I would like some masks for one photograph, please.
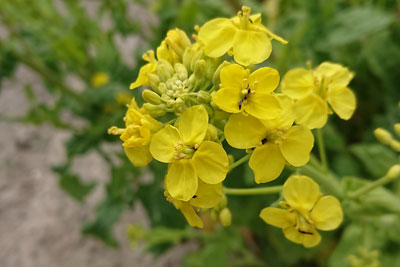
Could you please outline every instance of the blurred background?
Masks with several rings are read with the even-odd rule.
[[[110,125],[122,126],[125,106],[133,95],[140,96],[140,90],[129,91],[129,84],[136,79],[139,68],[143,65],[142,54],[149,49],[156,49],[168,30],[179,27],[190,35],[194,32],[193,27],[215,17],[231,17],[245,4],[262,13],[264,25],[290,42],[285,46],[274,42],[272,57],[267,64],[278,69],[282,75],[292,67],[305,67],[308,60],[314,66],[328,60],[343,64],[356,73],[351,85],[357,96],[358,106],[355,116],[347,123],[333,117],[324,131],[332,168],[340,175],[362,175],[373,179],[383,174],[396,158],[390,150],[372,145],[373,140],[372,130],[379,126],[389,128],[399,120],[400,78],[400,3],[394,0],[251,0],[80,0],[1,0],[0,8],[0,267],[78,266],[126,266],[328,266],[326,257],[332,250],[327,244],[322,250],[306,251],[295,245],[268,240],[268,246],[261,246],[257,234],[264,235],[265,227],[255,214],[233,214],[240,227],[235,230],[221,231],[198,241],[181,242],[193,238],[193,233],[173,229],[186,229],[183,217],[164,199],[161,182],[166,169],[155,162],[144,170],[133,167],[124,156],[120,140],[106,133]],[[329,259],[329,266],[343,266],[346,250],[358,244],[346,244]],[[381,266],[400,266],[400,258],[391,250]],[[247,169],[238,168],[235,175],[245,178],[244,185],[249,185],[252,178]],[[133,249],[131,245],[140,239],[140,235],[146,235],[147,247],[154,253],[146,252],[143,243]],[[251,199],[247,202],[249,206],[264,207],[267,201]],[[145,230],[159,229],[151,235]],[[284,239],[276,230],[276,239]],[[400,182],[396,190],[400,192]]]

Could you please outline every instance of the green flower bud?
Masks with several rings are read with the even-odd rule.
[[[148,78],[149,82],[149,83],[151,87],[155,92],[160,93],[158,87],[160,83],[159,77],[156,74],[152,73],[147,73]]]
[[[391,179],[395,179],[399,177],[400,175],[400,164],[395,164],[397,165],[392,166],[387,173],[386,176],[387,177]]]
[[[376,128],[374,132],[375,137],[377,138],[379,142],[385,145],[389,145],[392,140],[393,139],[391,134],[386,130],[382,128]]]
[[[160,83],[158,86],[158,90],[160,94],[160,95],[164,94],[167,90],[168,89],[166,84],[164,83]]]
[[[400,123],[396,123],[394,126],[394,129],[398,137],[399,136],[400,138]]]
[[[193,72],[195,68],[195,66],[197,62],[198,61],[203,58],[203,53],[200,49],[199,51],[195,52],[192,58],[190,65],[190,68]]]
[[[392,140],[389,145],[391,149],[392,149],[397,152],[400,152],[400,142],[396,140]]]
[[[150,103],[147,103],[143,104],[143,106],[148,113],[153,117],[155,118],[160,116],[165,115],[166,111],[166,106],[163,104],[159,105],[155,105]]]
[[[220,82],[221,82],[220,79],[220,73],[223,67],[224,67],[230,64],[228,61],[225,61],[221,63],[216,70],[213,76],[213,83],[215,87],[219,86]]]
[[[229,162],[229,166],[233,164],[235,161],[234,156],[231,154],[228,155]]]
[[[194,67],[194,73],[196,78],[201,79],[205,77],[207,65],[204,59],[201,59],[197,61]]]
[[[186,69],[188,70],[192,70],[191,67],[191,63],[195,53],[191,47],[187,47],[184,52],[182,58],[182,62]]]
[[[197,100],[201,102],[202,103],[209,103],[211,99],[211,97],[209,93],[205,91],[201,91],[197,92]]]
[[[174,67],[178,77],[181,81],[185,81],[188,77],[188,73],[186,68],[183,64],[179,63],[176,63]]]
[[[161,59],[160,59],[158,63],[157,70],[158,75],[161,81],[165,82],[166,81],[174,74],[174,70],[172,66],[168,61]]]
[[[142,93],[142,98],[147,102],[152,104],[157,105],[161,103],[161,98],[158,94],[153,91],[145,89]]]
[[[216,141],[218,140],[218,132],[214,125],[209,124],[207,130],[206,137],[205,135],[205,140]]]
[[[220,213],[219,215],[219,219],[221,223],[224,227],[230,226],[231,224],[232,219],[232,215],[229,209],[228,208],[224,208]]]

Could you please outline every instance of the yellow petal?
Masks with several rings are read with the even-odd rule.
[[[281,87],[282,92],[292,98],[295,99],[301,98],[309,94],[313,90],[314,84],[314,77],[311,71],[301,68],[296,68],[287,72],[284,76],[282,80]]]
[[[225,178],[229,168],[229,160],[227,155],[225,151],[221,145],[211,141],[203,141],[200,145],[193,157],[193,163],[196,169],[198,175],[200,179],[206,183],[210,184],[214,184],[221,183]]]
[[[297,210],[302,213],[306,213],[310,211],[313,207],[320,196],[320,193],[318,184],[314,182],[310,177],[304,176],[295,175],[288,178],[283,187],[283,195],[286,201],[290,207]]]
[[[179,208],[184,216],[188,223],[193,227],[203,228],[203,222],[201,219],[190,204],[187,202],[181,202],[182,204]]]
[[[268,67],[264,67],[258,69],[249,75],[249,84],[253,84],[257,81],[256,89],[254,89],[258,92],[270,93],[276,89],[279,83],[280,77],[278,71],[272,68]]]
[[[284,135],[285,140],[282,141],[280,145],[280,149],[283,155],[287,162],[296,167],[303,166],[309,161],[310,157],[310,153],[313,147],[314,143],[314,138],[312,132],[307,128],[303,126],[297,126],[297,125],[290,128]]]
[[[346,87],[350,82],[354,75],[348,68],[342,66],[342,65],[329,62],[323,62],[323,63],[319,65],[316,69],[314,73],[319,79],[320,80],[323,78],[328,78],[330,83],[330,84],[341,87]]]
[[[222,87],[227,88],[236,88],[240,91],[243,85],[243,79],[247,77],[249,72],[247,71],[241,66],[237,64],[231,64],[224,67],[223,67],[220,73],[220,78],[222,85]]]
[[[275,94],[275,96],[279,101],[282,111],[280,115],[277,118],[269,120],[261,120],[264,126],[268,129],[276,128],[287,129],[291,127],[295,119],[294,104],[294,100],[287,96],[283,94]]]
[[[150,152],[153,157],[157,160],[165,163],[169,163],[174,160],[175,148],[177,144],[181,139],[178,129],[170,125],[168,125],[156,133],[154,135],[151,140],[150,147]]]
[[[263,145],[256,148],[252,154],[249,161],[249,167],[253,170],[255,178],[256,183],[264,183],[269,182],[277,178],[281,173],[285,165],[285,160],[282,155],[277,144],[267,143]]]
[[[318,128],[322,128],[326,124],[328,116],[328,110],[327,103],[323,100],[317,95],[312,93],[305,97],[300,99],[296,102],[294,107],[296,114],[296,123],[307,127],[310,129]]]
[[[302,244],[304,247],[308,248],[313,247],[319,244],[321,240],[321,237],[319,233],[315,230],[314,230],[310,233],[302,233],[297,230],[296,227],[292,227],[284,229],[283,228],[283,232],[286,238],[291,241],[298,244]]]
[[[200,208],[210,208],[214,207],[221,201],[222,197],[222,183],[210,185],[212,184],[207,184],[199,180],[198,189],[195,195],[190,201],[190,205]]]
[[[229,145],[235,148],[244,149],[252,148],[256,146],[261,140],[265,138],[267,129],[263,125],[259,120],[254,117],[250,115],[246,115],[243,113],[239,113],[237,114],[233,114],[229,117],[228,121],[225,126],[224,130],[226,139]]]
[[[149,146],[147,145],[148,146],[130,147],[125,147],[124,149],[126,154],[128,158],[134,166],[139,167],[145,166],[151,162],[152,158],[152,156],[149,150]]]
[[[171,196],[176,199],[184,201],[189,201],[195,194],[197,190],[198,186],[198,180],[196,171],[191,159],[180,159],[182,160],[177,160],[171,163],[167,173],[165,182],[166,184],[166,188]]]
[[[203,49],[206,55],[213,58],[220,57],[226,53],[232,46],[235,34],[237,30],[236,28],[230,20],[226,18],[216,18],[204,24],[200,29],[198,35],[198,40],[204,45]]]
[[[234,39],[233,46],[234,60],[240,64],[246,66],[253,64],[257,64],[262,62],[270,56],[272,49],[271,41],[266,35],[265,33],[254,31],[242,30],[238,30],[236,34]]]
[[[213,98],[213,102],[221,109],[226,112],[233,113],[237,113],[241,111],[239,108],[240,92],[240,88],[220,88],[215,94]]]
[[[338,227],[343,219],[343,214],[341,206],[339,201],[335,197],[331,196],[324,196],[318,200],[313,209],[310,215],[311,219],[314,223],[315,227],[321,230],[332,230]]]
[[[267,223],[276,227],[283,228],[287,228],[292,226],[296,224],[296,214],[285,209],[276,208],[272,207],[268,207],[263,209],[260,213],[260,217]]]
[[[257,92],[249,96],[247,104],[244,106],[244,110],[255,117],[261,119],[272,119],[276,118],[281,114],[282,110],[279,101],[275,96],[268,93],[261,92]]]
[[[151,85],[149,83],[147,74],[155,72],[157,69],[157,64],[151,63],[149,63],[140,68],[138,76],[135,82],[131,83],[130,85],[130,89],[134,89],[140,86],[147,86]]]
[[[353,114],[356,107],[356,98],[354,94],[349,88],[345,87],[333,87],[328,90],[328,101],[332,108],[338,116],[342,119],[347,120],[351,118]]]
[[[201,105],[197,105],[189,108],[184,111],[179,120],[179,130],[182,137],[182,141],[183,141],[185,145],[191,145],[200,144],[203,140],[207,132],[208,124],[208,114],[205,108]]]

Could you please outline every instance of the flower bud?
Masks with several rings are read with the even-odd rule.
[[[188,77],[188,72],[186,68],[183,64],[179,63],[176,63],[174,67],[175,69],[175,71],[178,77],[181,81],[185,81]]]
[[[231,224],[232,219],[232,215],[229,209],[228,208],[224,208],[220,213],[219,215],[219,219],[221,223],[224,227],[230,226]]]
[[[182,62],[186,69],[188,70],[192,70],[191,68],[191,64],[193,57],[195,53],[193,49],[191,47],[187,47],[184,52],[182,56]]]
[[[190,46],[191,44],[190,39],[189,39],[184,31],[177,29],[173,29],[175,30],[169,30],[167,34],[166,41],[167,43],[177,55],[182,56],[186,48]]]
[[[214,86],[219,86],[220,82],[220,73],[223,67],[224,67],[230,64],[228,61],[225,61],[221,63],[217,68],[213,76],[213,82]]]
[[[142,98],[147,102],[155,105],[159,105],[161,103],[161,99],[159,95],[153,91],[145,89],[142,93]]]
[[[195,52],[193,55],[190,65],[190,69],[193,71],[194,71],[196,63],[197,63],[197,61],[203,58],[203,53],[200,49],[200,51]]]
[[[202,103],[209,103],[211,99],[211,97],[209,93],[205,91],[201,91],[197,92],[197,100],[201,102]]]
[[[160,83],[160,79],[159,79],[158,75],[157,75],[153,73],[147,73],[149,84],[150,85],[152,89],[158,93],[160,93],[158,87]]]
[[[218,140],[218,133],[216,127],[210,124],[209,123],[207,130],[206,137],[205,135],[205,140],[216,141]]]
[[[202,60],[198,60],[194,66],[194,73],[196,78],[201,79],[205,76],[206,72],[207,65],[204,59],[200,59]]]
[[[400,123],[396,123],[394,126],[394,129],[398,137],[399,136],[400,138]]]
[[[376,128],[374,132],[375,137],[377,138],[379,142],[385,145],[389,145],[392,140],[393,139],[391,134],[386,130],[382,128]]]
[[[150,103],[147,103],[143,104],[143,106],[148,113],[153,117],[155,118],[160,116],[165,115],[166,111],[166,106],[163,104],[159,105],[155,105]]]
[[[389,145],[391,149],[392,149],[397,152],[400,152],[400,142],[396,140],[392,140]]]
[[[234,156],[231,154],[229,154],[228,157],[229,162],[229,166],[233,164],[235,161]]]
[[[157,72],[159,77],[161,81],[165,82],[166,81],[174,74],[174,70],[172,66],[168,61],[161,59],[160,58],[157,68]]]
[[[400,164],[395,164],[397,165],[392,166],[387,173],[386,176],[387,177],[391,179],[395,179],[399,177],[400,175]]]

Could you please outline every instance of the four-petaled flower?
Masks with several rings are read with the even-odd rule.
[[[354,93],[347,87],[354,75],[349,69],[338,64],[324,62],[318,66],[315,70],[309,70],[301,68],[290,70],[284,77],[281,84],[281,88],[283,93],[296,100],[295,104],[296,118],[296,123],[304,125],[311,129],[323,127],[327,121],[328,114],[332,113],[330,106],[341,119],[349,120],[353,114],[356,107],[356,99]]]
[[[165,184],[170,195],[177,200],[188,201],[194,196],[198,188],[198,178],[208,184],[216,184],[220,183],[224,180],[229,168],[229,162],[228,157],[221,144],[211,141],[205,141],[208,125],[208,115],[206,110],[201,104],[187,109],[183,112],[179,120],[178,128],[168,125],[154,135],[150,145],[150,151],[153,157],[159,161],[170,164],[166,178]]]
[[[321,237],[317,229],[325,231],[333,230],[339,226],[343,219],[342,209],[339,201],[333,196],[323,196],[320,192],[318,184],[310,178],[306,176],[291,176],[285,183],[283,187],[283,197],[286,200],[280,203],[284,209],[269,207],[263,209],[260,213],[260,217],[267,223],[277,227],[282,228],[284,234],[287,239],[296,243],[301,244],[305,247],[312,247],[317,245],[320,241]]]
[[[214,103],[221,109],[230,113],[238,113],[243,111],[255,117],[262,119],[273,119],[280,115],[281,111],[282,111],[278,100],[272,93],[279,83],[279,73],[274,69],[267,67],[261,68],[250,74],[250,70],[246,69],[239,65],[234,64],[223,67],[220,74],[221,84],[220,88],[215,94],[213,98]]]

